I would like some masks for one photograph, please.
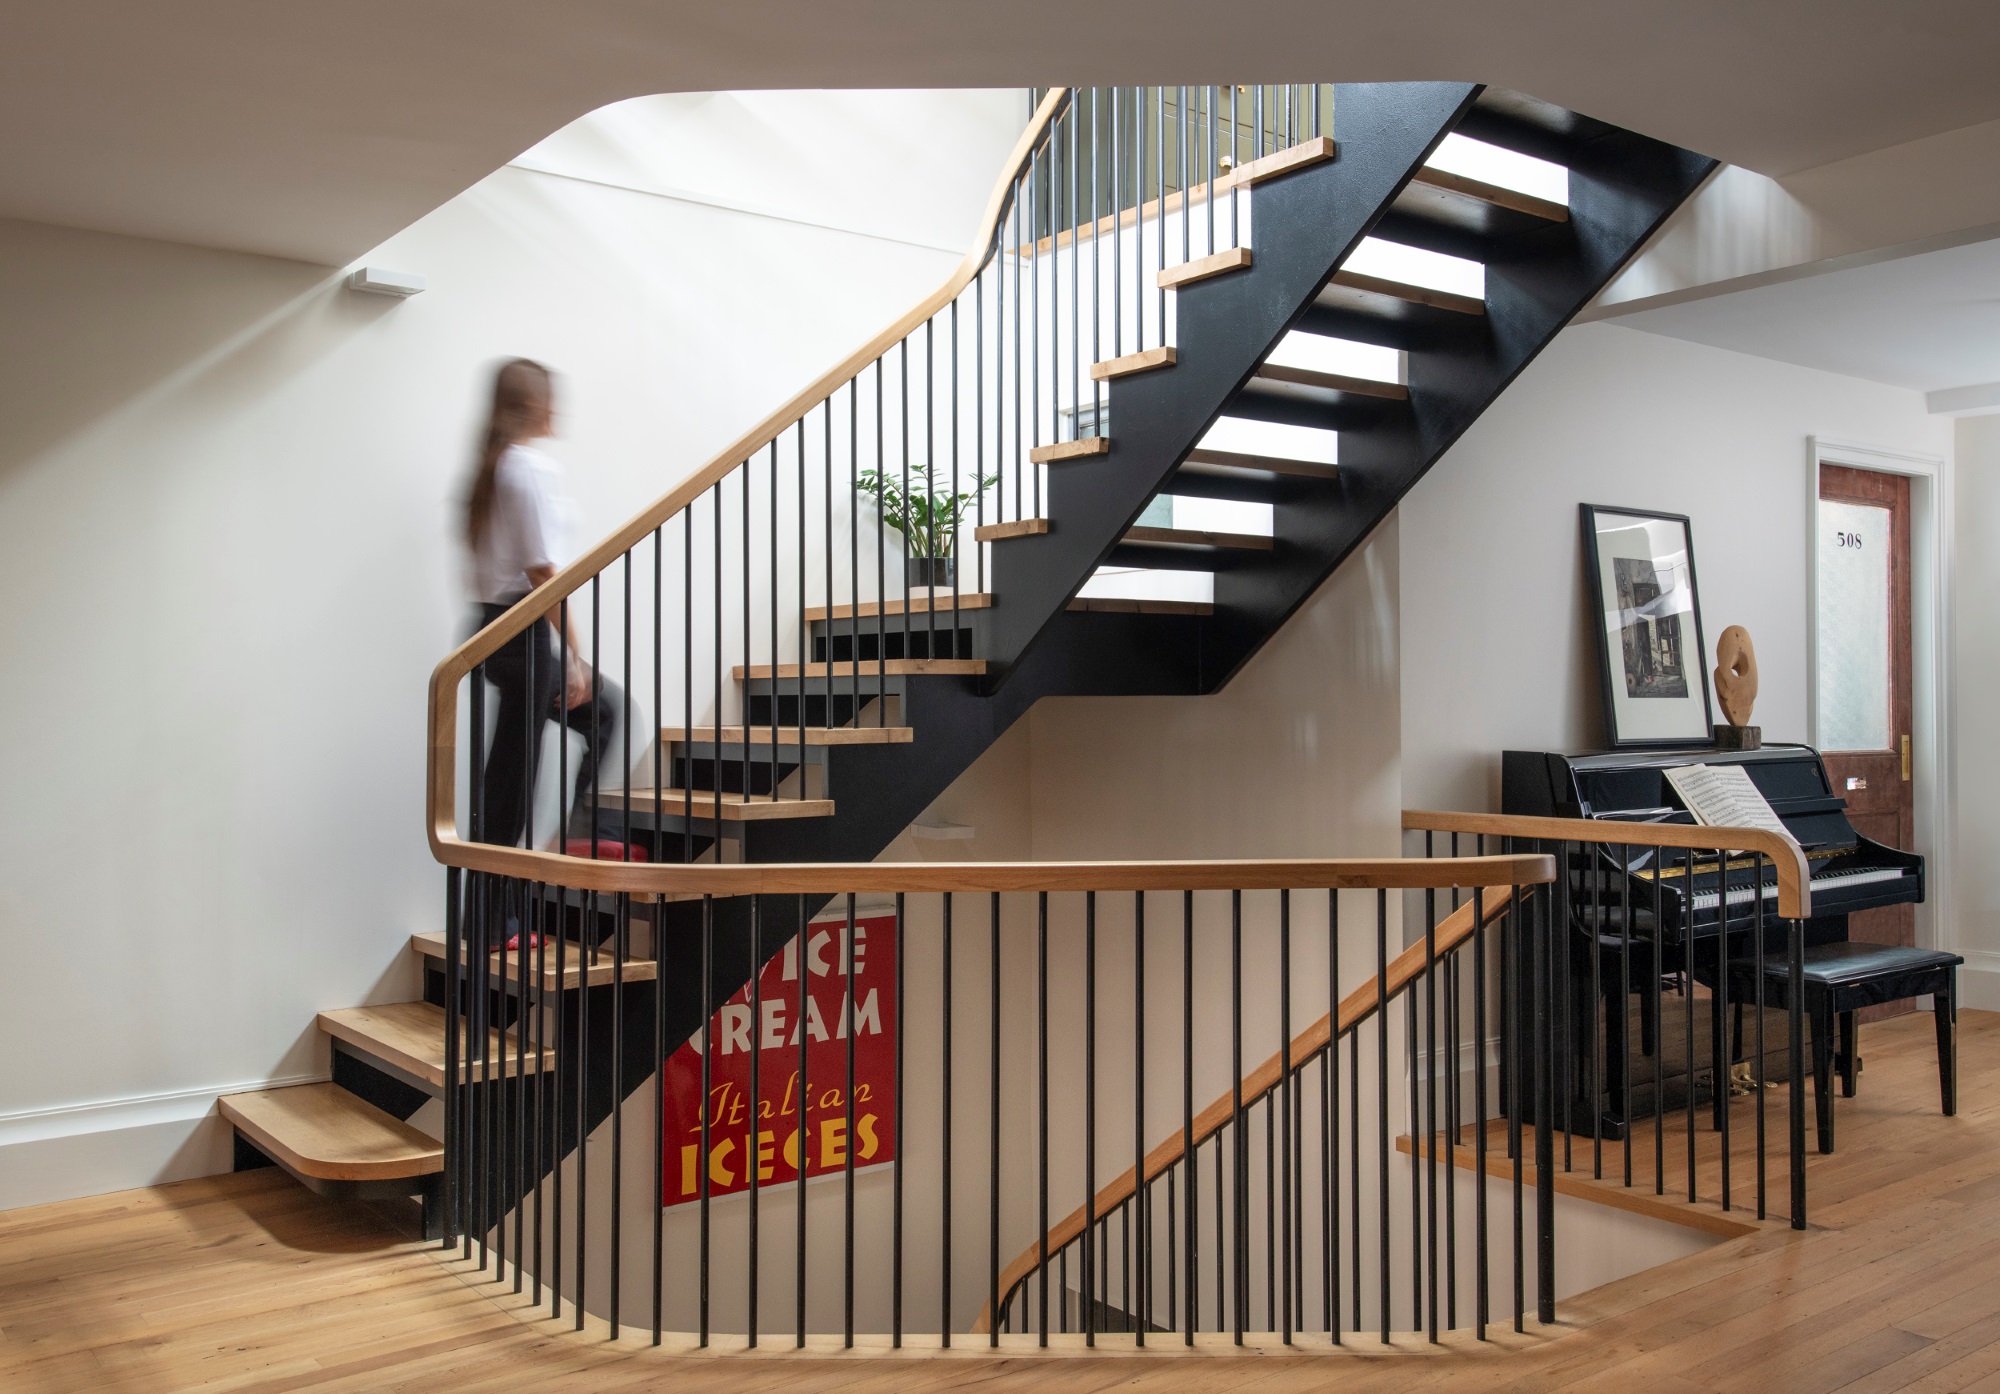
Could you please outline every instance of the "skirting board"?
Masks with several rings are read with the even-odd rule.
[[[230,1128],[217,1114],[214,1101],[223,1094],[312,1082],[322,1075],[253,1081],[0,1115],[0,1210],[131,1189],[229,1171],[234,1163]]]
[[[1961,950],[1967,962],[1958,971],[1958,998],[1961,1009],[2000,1011],[2000,953],[1984,950]]]

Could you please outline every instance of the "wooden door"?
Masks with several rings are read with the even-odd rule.
[[[1824,464],[1820,465],[1819,609],[1817,710],[1822,753],[1836,793],[1847,800],[1847,817],[1859,834],[1905,851],[1913,845],[1914,805],[1911,759],[1912,671],[1910,549],[1910,480],[1905,476]],[[1849,919],[1852,940],[1909,946],[1915,943],[1914,906],[1906,904],[1860,912]],[[1911,1010],[1908,1002],[1870,1009],[1861,1015],[1864,1021]]]

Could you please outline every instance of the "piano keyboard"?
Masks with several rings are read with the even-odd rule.
[[[1828,872],[1810,877],[1810,885],[1814,888],[1837,885],[1847,887],[1898,879],[1906,874],[1905,869],[1877,867]],[[1718,904],[1718,891],[1695,892],[1692,906],[1697,912],[1716,908]],[[1754,888],[1747,885],[1729,890],[1727,902],[1731,905],[1747,904],[1752,900]],[[1761,887],[1762,898],[1775,899],[1779,891],[1775,882]]]

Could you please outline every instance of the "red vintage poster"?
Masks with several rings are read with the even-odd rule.
[[[707,1168],[712,1198],[748,1189],[752,1154],[761,1186],[795,1183],[799,1175],[802,1117],[806,1176],[844,1172],[851,1143],[857,1170],[894,1160],[897,922],[893,914],[856,917],[852,950],[853,979],[849,983],[845,916],[809,923],[804,949],[806,993],[801,1007],[798,939],[763,967],[758,988],[760,1021],[753,1022],[752,990],[748,985],[719,1008],[711,1020]],[[672,1206],[699,1200],[703,1106],[702,1059],[698,1037],[670,1055],[663,1071],[663,1124],[667,1163],[662,1204]],[[854,1061],[853,1138],[847,1133],[847,1060],[851,1031]],[[756,1142],[750,1136],[752,1059],[759,1061]],[[800,1032],[805,1038],[804,1076],[801,1080]]]

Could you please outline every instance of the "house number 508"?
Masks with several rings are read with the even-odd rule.
[[[1837,547],[1846,549],[1860,549],[1862,545],[1862,540],[1859,534],[1850,532],[1838,532],[1836,536]]]

